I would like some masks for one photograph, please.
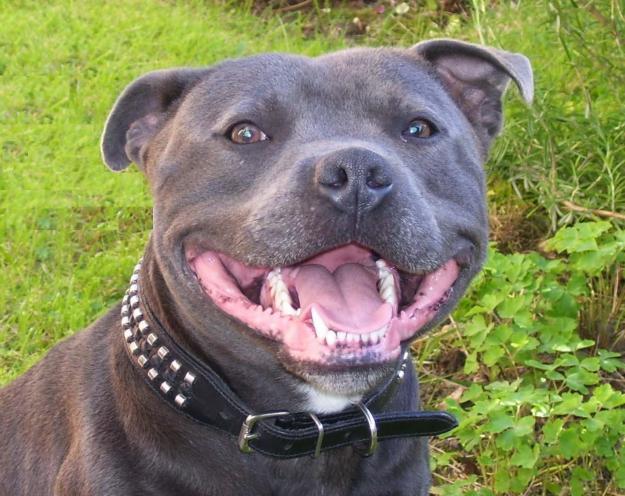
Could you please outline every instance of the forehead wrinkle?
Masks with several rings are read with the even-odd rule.
[[[317,77],[303,82],[301,88],[305,96],[316,103],[320,102],[330,106],[335,113],[342,110],[367,114],[391,110],[404,111],[408,113],[423,111],[433,114],[444,104],[435,88],[432,88],[432,77],[427,69],[414,59],[396,55],[396,51],[383,49],[355,49],[354,51],[340,52],[333,57],[326,56],[316,59],[317,63],[313,65]]]

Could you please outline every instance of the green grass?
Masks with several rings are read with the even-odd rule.
[[[151,225],[150,198],[141,174],[134,168],[123,174],[110,173],[100,161],[98,143],[103,123],[116,96],[132,78],[159,67],[208,65],[222,59],[266,51],[290,51],[312,55],[352,45],[411,44],[428,37],[447,36],[483,42],[529,55],[536,71],[536,102],[529,110],[512,90],[507,99],[506,126],[489,162],[492,207],[499,215],[505,205],[513,205],[522,238],[529,222],[539,226],[534,240],[577,218],[561,204],[565,199],[586,207],[625,212],[625,129],[622,103],[625,99],[624,17],[617,0],[578,4],[564,0],[485,3],[479,0],[464,4],[472,15],[441,13],[433,2],[409,3],[410,9],[399,16],[387,3],[384,14],[376,14],[368,7],[349,8],[314,2],[311,8],[278,16],[266,11],[255,17],[250,2],[80,1],[33,2],[13,0],[0,3],[0,319],[0,384],[6,383],[29,368],[56,342],[86,326],[121,297],[129,274],[148,237]],[[499,434],[484,430],[484,442],[477,447],[462,442],[446,460],[437,452],[439,494],[508,493],[484,457],[476,457],[475,452],[505,459],[509,453],[495,450]],[[518,494],[578,494],[590,469],[602,474],[592,486],[592,494],[620,494],[603,465],[609,456],[561,459],[546,450],[529,482]],[[579,301],[577,328],[587,339],[600,322],[616,322],[617,327],[601,338],[604,346],[622,337],[625,311],[622,272],[618,265],[596,275]],[[456,334],[470,328],[469,304],[479,304],[469,298],[458,314],[463,320],[437,337],[418,360],[424,368],[428,359],[459,347],[481,361],[493,359],[493,353]],[[443,384],[485,380],[459,373],[454,377],[433,367],[428,373],[441,373],[426,387],[442,389]],[[518,370],[524,364],[498,362],[489,380],[506,381],[505,371]],[[570,475],[576,467],[578,486],[558,478],[562,492],[554,489],[553,470]],[[355,15],[370,28],[359,36],[345,36]],[[546,386],[528,374],[552,394],[567,390],[555,379]],[[490,296],[482,281],[471,298]],[[500,263],[514,265],[520,258],[496,258]],[[475,413],[464,403],[467,419]],[[610,295],[620,304],[605,304]],[[537,437],[531,448],[542,442],[536,426]],[[501,400],[489,391],[491,403]],[[534,247],[530,242],[510,246]],[[622,383],[611,377],[614,388]]]

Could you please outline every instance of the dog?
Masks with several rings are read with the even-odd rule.
[[[485,260],[488,232],[483,165],[492,142],[502,127],[502,96],[512,80],[527,103],[533,98],[531,63],[523,55],[449,39],[435,39],[407,48],[353,48],[313,58],[287,54],[266,54],[222,62],[209,68],[185,68],[150,72],[131,83],[116,100],[100,141],[104,163],[115,172],[134,164],[145,174],[153,196],[153,230],[122,302],[83,331],[54,347],[41,362],[0,391],[0,491],[3,496],[207,495],[427,495],[431,484],[426,437],[449,429],[455,421],[443,412],[421,412],[416,373],[407,354],[409,343],[441,322],[456,304]]]

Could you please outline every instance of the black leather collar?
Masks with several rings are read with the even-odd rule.
[[[140,369],[147,384],[162,400],[181,414],[200,424],[212,427],[236,436],[242,452],[254,451],[277,458],[292,458],[307,455],[318,456],[320,452],[348,445],[364,447],[363,455],[374,453],[379,441],[392,438],[435,435],[447,432],[457,426],[457,420],[449,413],[436,411],[384,412],[383,407],[394,394],[398,384],[403,378],[410,355],[404,351],[403,359],[398,362],[395,373],[389,381],[367,398],[350,409],[334,414],[317,415],[311,412],[294,413],[281,411],[258,413],[253,412],[208,365],[197,360],[174,342],[148,306],[140,301],[139,274],[141,266],[141,261],[135,268],[129,289],[122,302],[122,329],[127,351],[132,363]]]

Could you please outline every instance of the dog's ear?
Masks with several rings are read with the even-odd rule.
[[[419,43],[411,49],[432,65],[445,87],[475,128],[486,150],[492,140],[502,128],[502,97],[511,79],[516,83],[524,100],[529,104],[533,97],[533,75],[530,61],[523,54],[513,53],[451,39],[435,39]]]
[[[144,164],[145,153],[151,140],[171,116],[182,96],[208,73],[208,69],[173,69],[151,72],[137,79],[127,86],[118,98],[106,122],[101,141],[101,152],[104,161],[109,168],[115,171],[123,171],[132,161],[142,168]]]

